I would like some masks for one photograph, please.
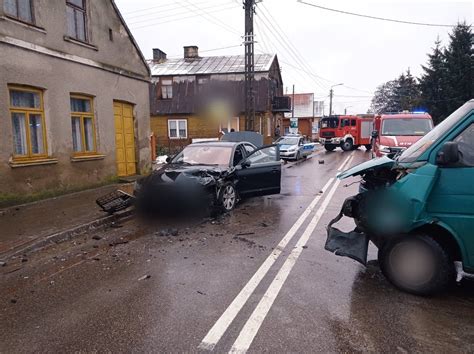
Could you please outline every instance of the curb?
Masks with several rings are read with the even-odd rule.
[[[84,224],[46,236],[39,238],[23,248],[15,249],[0,254],[0,258],[3,260],[7,260],[20,254],[30,253],[38,251],[50,245],[55,244],[72,239],[89,231],[102,229],[119,220],[131,218],[135,210],[131,209],[122,212],[100,218]]]

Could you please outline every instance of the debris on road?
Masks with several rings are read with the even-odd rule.
[[[208,295],[206,293],[199,291],[197,291],[197,293],[203,295]]]
[[[237,236],[241,236],[252,235],[256,234],[253,232],[247,232],[243,233],[239,233],[235,235]]]
[[[0,266],[3,267],[7,265],[7,262],[3,261],[0,261]]]
[[[139,281],[144,280],[151,278],[151,275],[145,275],[141,277],[137,280]]]
[[[127,240],[119,240],[117,241],[116,241],[109,243],[109,246],[112,247],[123,244],[126,244],[130,242]]]
[[[320,164],[324,164],[325,162],[325,160],[318,160],[319,165]]]
[[[103,238],[101,236],[95,235],[91,238],[94,240],[100,240]]]

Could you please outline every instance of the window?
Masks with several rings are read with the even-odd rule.
[[[34,20],[32,8],[32,0],[4,0],[4,10],[5,14],[9,16],[14,17],[24,22],[34,23]]]
[[[168,134],[169,138],[174,139],[186,139],[187,137],[187,120],[185,119],[171,119],[169,120],[168,121]]]
[[[356,120],[355,119],[351,119],[351,126],[356,126]]]
[[[172,79],[163,79],[165,80],[161,80],[161,98],[164,99],[170,99],[173,97],[172,86]]]
[[[461,164],[464,166],[474,167],[474,122],[462,132],[454,141],[458,143],[458,148],[461,154],[460,159]]]
[[[42,91],[35,89],[17,88],[9,88],[10,98],[10,113],[12,121],[13,137],[13,153],[14,159],[28,159],[42,157],[46,157],[46,139],[44,117],[42,98]]]
[[[278,161],[279,160],[277,147],[275,146],[268,146],[270,147],[266,147],[259,149],[261,150],[256,150],[246,159],[251,163],[251,167],[252,166],[269,163],[274,163]]]
[[[70,103],[72,126],[72,130],[73,150],[76,155],[96,153],[95,125],[94,120],[93,107],[92,98],[81,96],[71,96]]]
[[[72,38],[85,42],[87,41],[86,28],[86,17],[85,0],[66,0],[67,31],[67,35]]]

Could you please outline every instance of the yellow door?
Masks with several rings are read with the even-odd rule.
[[[129,104],[118,102],[114,102],[114,115],[116,135],[115,133],[116,149],[117,171],[118,176],[130,176],[136,174],[135,143],[134,136],[133,106]]]

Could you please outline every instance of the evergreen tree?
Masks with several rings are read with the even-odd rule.
[[[397,84],[395,88],[394,96],[395,96],[398,107],[398,111],[406,110],[411,111],[415,110],[419,106],[420,96],[420,91],[416,80],[411,74],[410,69],[408,69],[406,73],[402,73],[397,80]]]
[[[421,105],[430,113],[434,120],[435,124],[437,124],[447,116],[448,110],[446,103],[446,82],[447,76],[445,58],[441,44],[439,38],[435,41],[435,45],[432,49],[432,53],[428,55],[428,62],[426,66],[422,66],[424,72],[419,80],[419,84],[421,92]]]
[[[446,89],[445,96],[448,115],[468,100],[473,98],[474,92],[473,86],[474,84],[474,52],[473,48],[474,42],[474,37],[470,26],[465,23],[458,23],[450,35],[450,43],[445,52],[446,62]]]

